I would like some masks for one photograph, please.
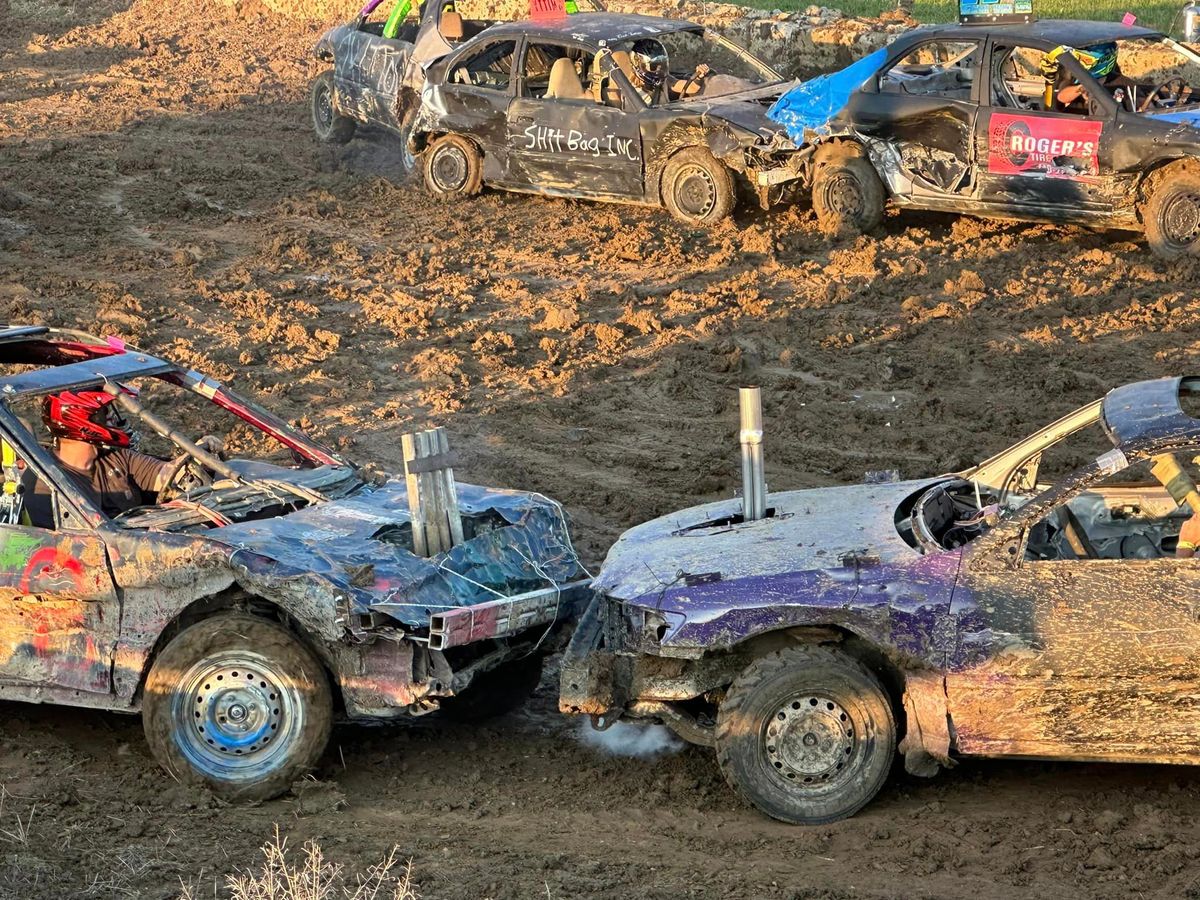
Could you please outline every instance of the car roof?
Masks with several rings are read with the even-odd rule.
[[[1046,19],[1025,23],[1003,24],[955,24],[934,26],[915,30],[906,35],[906,39],[940,34],[976,38],[985,36],[1057,46],[1062,45],[1085,47],[1100,43],[1129,39],[1162,37],[1161,32],[1139,26],[1127,26],[1119,22],[1060,19]]]
[[[1111,390],[1102,400],[1102,413],[1105,429],[1114,446],[1127,453],[1151,454],[1200,439],[1200,421],[1184,410],[1180,400],[1183,395],[1200,395],[1200,376],[1164,378],[1128,384]],[[1200,403],[1200,397],[1195,397],[1193,408]]]
[[[600,40],[617,41],[653,36],[690,29],[698,30],[703,27],[684,19],[671,19],[641,15],[599,12],[573,14],[561,19],[547,20],[526,20],[498,23],[482,31],[479,37],[509,34],[531,37],[556,37],[580,39],[595,42]]]
[[[0,403],[21,397],[74,389],[107,381],[152,375],[179,370],[175,365],[125,345],[117,339],[106,340],[78,331],[26,325],[0,325],[0,366],[39,366],[0,377]]]

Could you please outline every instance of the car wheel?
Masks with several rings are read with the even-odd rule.
[[[1163,259],[1174,260],[1185,256],[1200,254],[1200,173],[1192,171],[1173,173],[1170,178],[1162,180],[1143,209],[1143,217],[1146,237],[1153,252]]]
[[[711,225],[728,217],[734,208],[736,201],[734,182],[729,169],[713,157],[709,151],[700,147],[690,147],[680,151],[670,158],[663,172],[661,187],[661,195],[664,206],[675,218],[692,225]]]
[[[716,746],[720,767],[733,788],[765,814],[792,824],[823,824],[851,816],[875,796],[887,778],[896,750],[895,724],[890,701],[876,676],[861,663],[840,652],[821,647],[805,646],[781,650],[754,661],[735,679],[719,709],[716,728]]]
[[[464,691],[456,696],[442,701],[441,710],[446,718],[459,722],[476,722],[500,716],[523,705],[536,690],[540,683],[543,669],[543,657],[538,653],[503,663],[494,669],[483,673]]]
[[[434,141],[424,153],[424,178],[427,189],[435,195],[472,195],[478,193],[482,185],[482,158],[476,146],[469,140],[459,135],[451,134],[440,137]]]
[[[143,725],[150,748],[164,769],[182,780],[204,784],[226,799],[267,799],[285,791],[317,762],[328,741],[332,716],[331,688],[320,664],[294,636],[276,623],[244,615],[222,615],[193,624],[174,637],[157,657],[147,679],[143,699]]]
[[[822,230],[834,235],[867,233],[875,229],[882,222],[885,200],[884,187],[870,161],[861,155],[837,145],[829,145],[829,149],[818,156],[812,187],[812,205]]]
[[[344,144],[350,141],[354,134],[356,127],[355,120],[337,113],[334,102],[334,89],[333,72],[327,71],[322,73],[313,81],[310,92],[310,108],[314,131],[319,141],[325,143]]]

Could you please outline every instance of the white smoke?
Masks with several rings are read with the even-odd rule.
[[[580,724],[579,739],[586,745],[612,755],[629,757],[650,758],[664,754],[679,752],[686,744],[664,726],[655,724],[640,725],[622,721],[617,722],[604,731],[593,729],[589,720],[585,719]]]

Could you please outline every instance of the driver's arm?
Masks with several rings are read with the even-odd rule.
[[[144,492],[158,492],[166,485],[162,482],[170,468],[170,461],[162,460],[156,457],[134,451],[127,451],[124,455],[127,465],[128,479],[140,490]]]

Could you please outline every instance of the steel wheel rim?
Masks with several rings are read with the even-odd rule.
[[[841,173],[826,182],[823,192],[823,198],[828,209],[842,216],[856,219],[861,216],[864,204],[863,193],[857,179],[847,173]]]
[[[850,775],[860,741],[853,721],[848,711],[833,698],[820,694],[810,693],[791,698],[777,709],[765,726],[762,737],[762,752],[765,763],[777,778],[793,788],[803,790],[825,789]]]
[[[1162,232],[1165,239],[1173,246],[1180,249],[1188,249],[1200,239],[1200,195],[1192,191],[1183,191],[1168,199],[1164,206],[1161,215]]]
[[[318,89],[317,96],[317,108],[318,120],[323,130],[327,131],[332,128],[334,115],[331,92],[327,86],[323,85]]]
[[[717,202],[717,188],[712,174],[704,167],[695,164],[683,167],[679,172],[675,181],[674,193],[676,204],[689,218],[702,219],[711,213]]]
[[[468,172],[468,163],[466,155],[461,148],[454,146],[436,149],[431,165],[431,172],[433,180],[440,191],[449,193],[461,190],[466,183]]]
[[[180,689],[174,693],[171,704],[177,742],[182,753],[197,771],[225,780],[256,781],[271,772],[288,754],[289,747],[304,725],[305,709],[296,682],[268,659],[251,651],[233,651],[214,655],[192,666],[180,679]]]

